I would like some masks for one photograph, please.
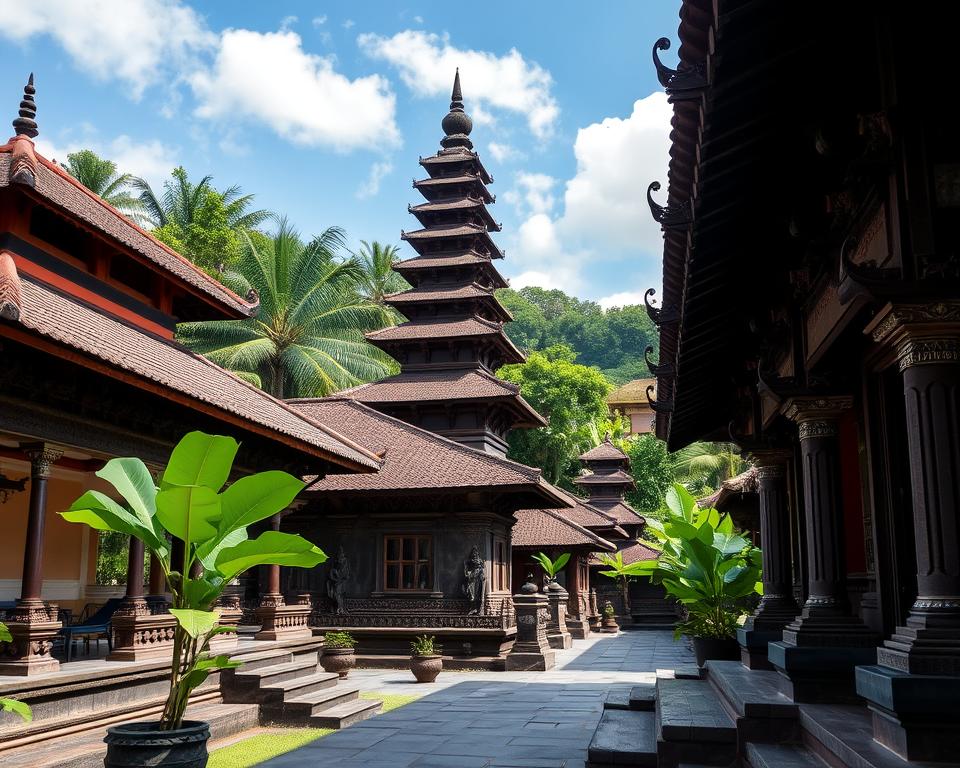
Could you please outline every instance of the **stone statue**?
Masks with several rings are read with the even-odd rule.
[[[351,577],[350,566],[344,549],[341,544],[335,565],[331,567],[326,585],[327,595],[335,604],[335,614],[340,615],[347,613],[344,594],[347,583]]]
[[[464,565],[464,575],[463,592],[468,598],[470,605],[469,615],[479,615],[485,613],[486,582],[485,575],[485,563],[481,557],[477,546],[473,546],[469,556]]]

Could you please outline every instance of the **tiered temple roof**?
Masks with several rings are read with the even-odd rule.
[[[589,495],[589,505],[603,513],[624,529],[632,537],[636,537],[644,523],[644,519],[624,501],[626,492],[635,488],[635,483],[629,471],[630,463],[629,457],[615,445],[607,434],[601,444],[581,455],[580,459],[585,468],[585,473],[573,480],[576,484],[585,489]]]
[[[419,159],[429,178],[413,182],[427,202],[408,207],[423,228],[401,234],[418,255],[395,264],[395,270],[411,283],[411,289],[385,297],[385,301],[409,319],[405,323],[368,334],[368,340],[398,360],[402,373],[384,381],[352,389],[347,395],[372,407],[475,448],[504,456],[508,432],[517,427],[542,427],[546,421],[510,386],[496,381],[493,372],[503,364],[522,362],[523,356],[504,333],[503,326],[513,318],[493,293],[507,284],[492,263],[503,256],[489,234],[501,230],[485,206],[495,200],[485,186],[494,180],[482,164],[471,140],[472,121],[464,111],[458,72],[454,82],[449,113],[443,118],[441,148],[434,156]]]

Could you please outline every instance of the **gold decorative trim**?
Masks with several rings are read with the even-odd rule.
[[[951,363],[960,362],[960,338],[937,338],[915,339],[907,338],[900,346],[898,353],[898,364],[901,372],[910,367],[921,365]]]

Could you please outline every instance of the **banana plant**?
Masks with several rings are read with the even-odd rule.
[[[539,552],[533,555],[533,559],[537,562],[547,575],[551,581],[555,579],[570,559],[570,553],[564,553],[558,556],[556,560],[552,560],[549,556],[542,552]]]
[[[28,722],[32,720],[32,712],[29,706],[23,702],[12,699],[0,697],[0,711],[7,712],[12,712],[18,714],[24,721]],[[9,643],[13,641],[12,636],[5,624],[0,621],[0,642],[4,642]]]
[[[161,565],[172,600],[171,614],[176,618],[169,693],[161,718],[160,729],[179,730],[191,691],[204,682],[213,671],[239,666],[225,655],[212,656],[208,650],[210,638],[231,628],[218,626],[219,613],[212,608],[228,583],[245,570],[260,565],[279,565],[311,568],[326,560],[324,552],[300,536],[269,530],[250,540],[247,528],[287,508],[304,486],[300,479],[281,471],[267,471],[243,477],[227,485],[239,444],[233,438],[197,432],[188,433],[174,448],[157,487],[146,465],[139,458],[114,458],[95,474],[112,485],[125,504],[97,490],[86,491],[61,515],[66,521],[86,524],[97,530],[116,531],[138,538]],[[172,562],[171,538],[183,542],[183,562]],[[195,562],[203,568],[197,577],[189,575]]]
[[[748,609],[747,597],[761,593],[762,552],[735,529],[732,519],[713,508],[700,508],[693,497],[682,485],[675,483],[666,496],[667,520],[659,521],[648,518],[647,526],[660,542],[661,552],[657,559],[641,561],[636,564],[639,573],[664,586],[667,593],[683,604],[687,612],[687,619],[677,627],[677,633],[689,634],[696,637],[731,638]]]

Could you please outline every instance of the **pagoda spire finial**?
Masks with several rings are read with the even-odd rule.
[[[36,107],[34,96],[36,90],[34,86],[34,76],[31,72],[27,83],[24,88],[24,94],[19,106],[19,116],[14,120],[12,124],[15,130],[15,135],[24,135],[32,139],[36,137],[39,133],[37,124],[35,120],[36,116]]]
[[[442,126],[445,135],[441,142],[444,149],[451,149],[459,147],[472,151],[473,145],[469,137],[472,130],[472,119],[465,113],[463,103],[459,72],[457,67],[451,96],[450,111],[443,119]]]

